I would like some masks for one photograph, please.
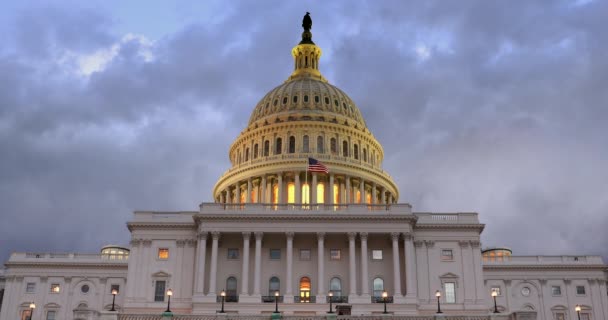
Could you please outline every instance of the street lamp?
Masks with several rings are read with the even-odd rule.
[[[172,289],[168,289],[166,293],[168,297],[168,301],[167,310],[165,312],[169,313],[171,312],[170,307],[171,295],[172,297],[173,293]]]
[[[443,313],[440,308],[440,303],[441,291],[439,290],[437,290],[435,294],[435,295],[437,298],[437,313],[439,314]]]
[[[275,313],[279,313],[278,308],[279,291],[275,291],[275,295],[274,293],[275,299]]]
[[[383,314],[388,314],[387,309],[387,300],[388,294],[385,290],[384,292],[383,290],[382,295],[384,305],[384,309]]]
[[[112,307],[110,311],[116,311],[115,308],[115,298],[118,293],[118,290],[116,289],[112,289],[111,291],[112,297],[113,295]]]
[[[31,302],[29,306],[30,310],[30,315],[29,320],[31,320],[33,315],[33,312],[36,307],[35,303],[33,301],[32,304]]]
[[[225,313],[224,309],[224,305],[226,294],[226,293],[223,289],[220,294],[221,298],[221,308],[220,313]]]
[[[327,313],[332,314],[334,313],[333,311],[332,304],[333,292],[330,291],[328,295],[329,295],[329,312]]]
[[[582,319],[580,318],[581,306],[577,304],[575,308],[576,313],[577,311],[578,320]]]
[[[497,308],[497,301],[496,303],[497,296],[498,294],[496,290],[492,290],[491,296],[493,297],[494,303],[494,313],[499,313],[498,309]]]

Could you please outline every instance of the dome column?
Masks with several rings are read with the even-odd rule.
[[[300,179],[300,172],[296,172],[294,177],[295,181],[294,183],[295,185],[295,203],[298,204],[302,204],[301,184]]]
[[[383,205],[387,204],[386,203],[385,196],[386,192],[384,188],[381,188],[380,197],[380,203]]]
[[[312,195],[311,204],[317,204],[317,174],[315,171],[312,175],[312,180],[311,193]]]
[[[225,203],[229,204],[231,203],[231,199],[230,188],[226,188],[225,193]]]
[[[334,205],[334,175],[333,173],[329,175],[329,184],[328,189],[329,193],[329,201],[327,201],[325,202],[331,205]]]
[[[235,203],[240,204],[241,202],[241,195],[240,182],[237,182],[235,185]]]
[[[263,175],[261,179],[260,188],[260,202],[263,203],[267,203],[266,192],[266,183],[267,185],[266,179],[266,175]]]
[[[283,196],[283,175],[282,173],[278,173],[277,175],[278,191],[277,203],[280,204],[284,203]]]
[[[363,179],[361,176],[360,181],[360,186],[359,184],[360,192],[360,199],[359,203],[363,204],[366,202],[365,191],[365,184]]]
[[[377,204],[377,191],[376,186],[377,188],[375,181],[372,185],[371,203],[372,204]]]
[[[247,190],[246,194],[245,203],[251,203],[251,199],[252,185],[252,180],[250,177],[247,182]]]
[[[350,200],[351,192],[351,180],[349,176],[345,176],[345,203],[351,203],[351,198]]]

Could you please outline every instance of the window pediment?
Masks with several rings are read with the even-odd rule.
[[[459,277],[459,276],[453,273],[447,272],[449,273],[442,274],[444,275],[439,276],[440,279],[458,279]]]

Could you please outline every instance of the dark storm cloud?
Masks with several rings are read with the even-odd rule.
[[[200,201],[209,201],[214,182],[229,166],[226,150],[247,122],[252,108],[265,93],[286,79],[292,67],[290,49],[300,39],[300,20],[304,11],[312,11],[314,40],[324,51],[320,68],[330,80],[350,94],[364,114],[369,127],[386,149],[384,167],[396,180],[401,190],[400,202],[411,202],[417,211],[477,211],[487,226],[483,236],[484,245],[508,245],[521,254],[601,254],[607,257],[608,201],[607,94],[604,86],[608,79],[606,20],[608,9],[606,3],[593,2],[579,7],[570,2],[523,1],[507,2],[368,2],[262,3],[246,1],[224,9],[220,22],[198,21],[149,44],[114,32],[112,13],[62,8],[35,8],[17,13],[11,27],[16,31],[0,60],[0,147],[3,151],[0,169],[0,200],[4,222],[0,228],[0,259],[5,260],[11,251],[95,250],[109,242],[127,243],[129,235],[124,225],[133,210],[195,210]],[[78,57],[108,49],[117,44],[115,55],[101,70],[86,77],[77,74]],[[149,52],[154,58],[147,62],[141,52]]]

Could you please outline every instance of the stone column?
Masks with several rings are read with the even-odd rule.
[[[339,186],[340,190],[339,203],[342,204],[346,203],[346,190],[344,181],[340,181],[340,185]]]
[[[245,203],[251,203],[252,184],[252,180],[250,177],[247,182],[247,190],[246,194]]]
[[[277,203],[280,204],[285,203],[283,194],[284,192],[283,179],[283,175],[282,173],[278,173],[277,176],[278,195],[278,197]]]
[[[210,275],[208,295],[213,297],[216,296],[216,290],[217,290],[216,286],[217,268],[218,246],[218,242],[220,234],[218,231],[211,232],[212,238],[212,249],[211,256]]]
[[[317,173],[313,171],[312,176],[311,195],[312,195],[310,201],[311,204],[317,204]]]
[[[293,244],[294,232],[286,232],[287,245],[286,254],[287,266],[285,284],[286,282],[286,286],[284,297],[284,303],[293,303],[293,292],[292,285],[293,281],[292,277],[293,271]]]
[[[226,199],[225,203],[229,204],[232,203],[232,197],[231,199],[230,189],[228,188],[226,188],[225,192],[226,194],[225,199]]]
[[[361,176],[360,181],[360,183],[359,187],[360,191],[360,203],[362,204],[366,203],[365,190],[365,185],[364,180]]]
[[[372,185],[371,203],[372,204],[377,204],[377,187],[375,181]]]
[[[261,187],[260,194],[260,202],[263,203],[268,203],[267,197],[266,196],[266,192],[267,182],[266,175],[263,175],[261,179],[260,189]]]
[[[261,266],[261,251],[263,232],[255,232],[255,241],[256,239],[255,248],[255,260],[254,269],[255,267],[254,274],[254,290],[253,294],[259,297],[260,293],[260,288]]]
[[[393,297],[401,297],[402,295],[401,285],[400,272],[399,246],[398,244],[400,233],[398,232],[391,233],[392,243],[393,266],[393,270],[394,276],[393,274],[394,286],[394,292]]]
[[[235,198],[236,198],[234,202],[238,204],[241,204],[241,193],[240,184],[237,182],[235,186]]]
[[[332,205],[336,204],[334,200],[334,175],[332,172],[329,176],[329,187],[328,185],[329,190],[328,191],[329,197],[328,201],[325,201],[325,203]]]
[[[416,257],[414,249],[413,238],[412,234],[408,232],[403,234],[404,240],[404,252],[406,272],[405,271],[406,283],[406,298],[415,301],[417,298],[417,288]]]
[[[386,203],[385,194],[386,196],[386,190],[383,188],[382,187],[380,194],[380,201],[382,205],[385,205]]]
[[[346,190],[345,195],[345,203],[348,203],[346,204],[353,202],[351,199],[351,191],[352,193],[351,186],[351,180],[349,176],[345,176],[345,185]]]
[[[317,289],[318,287],[317,299],[317,303],[325,303],[325,291],[324,287],[325,281],[324,262],[325,258],[324,251],[324,240],[325,232],[317,232],[318,242],[318,273],[317,271],[318,282]]]
[[[195,272],[196,275],[195,280],[195,293],[201,295],[205,294],[204,293],[205,265],[206,261],[206,244],[208,232],[204,231],[199,233],[198,237],[197,256]]]
[[[297,172],[295,174],[295,203],[298,204],[302,204],[301,181],[300,183],[300,174],[301,173]]]
[[[476,284],[476,303],[481,304],[485,303],[486,298],[487,299],[483,280],[482,261],[480,246],[481,246],[480,241],[471,241],[470,243],[473,255],[474,271],[475,278]]]
[[[251,232],[242,232],[243,238],[243,245],[242,278],[241,285],[242,289],[241,291],[241,295],[248,295],[249,293],[248,287],[249,281],[249,258],[250,240]]]
[[[137,259],[130,259],[128,262],[127,279],[136,279],[136,271],[139,267],[137,264]],[[141,240],[133,238],[130,242],[130,255],[133,257],[138,257],[141,253],[139,247],[141,243]],[[132,280],[131,281],[127,281],[126,286],[124,293],[126,293],[130,297],[134,296],[135,291],[135,287],[136,281]],[[5,293],[9,293],[8,288],[5,288]],[[6,296],[4,300],[6,304],[8,296]]]
[[[220,191],[219,199],[219,203],[223,204],[226,203],[224,191],[222,191],[221,193]]]
[[[355,248],[356,232],[348,232],[349,246],[349,283],[350,281],[349,288],[349,296],[355,296],[357,291],[356,274],[356,246]]]
[[[368,235],[367,232],[360,232],[361,246],[361,296],[370,296],[369,290],[368,267],[368,260],[367,239]]]

